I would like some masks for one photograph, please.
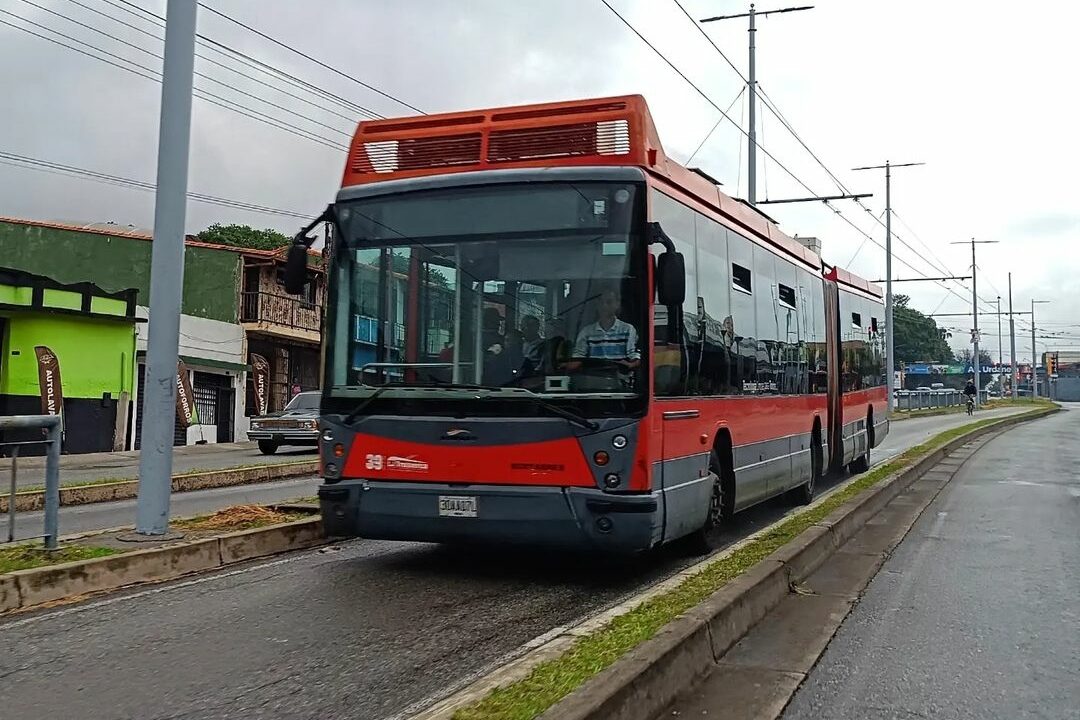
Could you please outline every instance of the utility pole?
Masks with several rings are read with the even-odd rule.
[[[719,16],[703,19],[699,22],[704,23],[745,17],[749,19],[749,45],[748,78],[747,83],[749,92],[748,113],[748,184],[747,201],[752,205],[756,204],[757,143],[756,122],[757,89],[756,72],[756,17],[813,9],[813,6],[803,6],[764,11],[757,11],[752,3],[748,13]]]
[[[976,244],[996,244],[998,241],[976,241],[973,237],[970,242],[972,255],[972,286],[973,320],[972,340],[973,344],[973,363],[972,363],[976,393],[975,398],[975,405],[978,409],[980,399],[981,371],[981,365],[978,320],[979,313],[978,306],[977,283]],[[968,244],[967,242],[951,244]]]
[[[1001,301],[1001,297],[999,294],[996,299],[998,327],[998,345],[999,351],[998,378],[999,386],[1001,386],[1001,369],[1003,365],[1002,331],[1001,316],[1001,310],[1000,305]],[[1003,394],[1003,387],[999,387],[999,393]]]
[[[1010,376],[1011,396],[1014,401],[1018,396],[1016,377],[1016,357],[1015,334],[1015,327],[1013,313],[1012,297],[1011,272],[1009,272],[1008,277],[1009,311],[1010,351]]]
[[[892,288],[893,277],[892,266],[891,197],[891,168],[919,166],[926,163],[914,163],[892,164],[887,160],[884,165],[859,167],[852,169],[856,171],[863,170],[884,169],[886,182],[886,292],[885,315],[886,335],[887,395],[888,411],[891,416],[895,403],[894,392],[894,371],[893,297]]]
[[[159,135],[157,182],[152,250],[148,339],[145,389],[143,395],[143,420],[135,535],[147,538],[167,533],[171,482],[179,333],[184,263],[184,244],[197,5],[196,0],[168,0],[167,9]]]
[[[1047,300],[1041,300],[1031,299],[1031,321],[1032,327],[1031,331],[1032,341],[1032,399],[1039,397],[1038,388],[1037,365],[1036,356],[1036,329],[1034,311],[1035,304],[1047,304],[1051,302]]]

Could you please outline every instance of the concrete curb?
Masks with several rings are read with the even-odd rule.
[[[787,595],[791,584],[802,581],[895,497],[949,454],[974,439],[1022,422],[1041,418],[1061,410],[1057,407],[1008,417],[958,437],[921,457],[911,466],[888,477],[849,500],[748,571],[660,630],[656,635],[596,675],[540,716],[542,720],[653,720],[682,691],[713,668],[725,652]],[[710,653],[701,646],[707,636]]]
[[[172,492],[181,492],[253,484],[318,474],[318,461],[302,461],[300,462],[208,471],[177,475],[172,478]],[[60,506],[67,506],[109,502],[137,497],[138,480],[123,480],[104,484],[60,487]],[[38,511],[44,508],[44,493],[40,491],[16,492],[16,512]],[[8,496],[0,496],[0,514],[8,511]]]
[[[712,670],[722,655],[789,594],[792,585],[805,579],[904,489],[951,452],[975,438],[1059,411],[1059,406],[1007,417],[954,439],[854,497],[693,608],[671,621],[649,640],[635,648],[540,715],[541,720],[654,720],[677,695]],[[498,687],[504,687],[525,678],[538,664],[555,659],[573,647],[575,640],[603,627],[614,618],[675,587],[708,566],[750,544],[772,528],[772,524],[745,537],[721,553],[680,572],[615,607],[587,619],[575,627],[554,629],[524,648],[526,652],[470,681],[464,687],[409,716],[416,720],[449,720],[458,709],[474,704]],[[823,496],[806,510],[828,498]]]
[[[172,579],[186,574],[216,569],[228,565],[284,552],[314,547],[328,542],[323,536],[320,518],[310,518],[289,523],[225,534],[220,536],[105,557],[13,572],[0,576],[0,613],[136,584]]]

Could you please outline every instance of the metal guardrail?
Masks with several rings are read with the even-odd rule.
[[[45,439],[14,442],[0,442],[0,447],[12,447],[9,497],[8,542],[14,541],[15,520],[16,516],[17,468],[19,451],[22,446],[43,444],[47,446],[45,476],[44,511],[44,532],[42,536],[46,549],[53,550],[57,548],[59,534],[58,521],[60,499],[59,494],[60,487],[59,476],[62,430],[62,421],[59,415],[32,415],[28,416],[0,416],[0,430],[12,429],[39,428],[46,430]]]
[[[903,390],[895,391],[895,409],[899,411],[906,411],[924,409],[943,408],[963,405],[966,401],[966,397],[962,392],[951,389],[933,389],[931,390]],[[985,404],[989,398],[989,393],[981,390],[980,397],[980,404]]]

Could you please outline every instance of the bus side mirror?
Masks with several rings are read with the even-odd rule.
[[[686,290],[685,262],[682,254],[672,250],[668,250],[658,256],[656,283],[659,305],[681,307],[685,300]]]
[[[287,293],[298,295],[303,293],[307,280],[307,271],[308,247],[302,244],[294,243],[289,248],[284,273],[284,286]]]

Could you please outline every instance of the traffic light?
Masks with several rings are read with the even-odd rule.
[[[1047,376],[1054,375],[1057,371],[1056,353],[1047,353],[1045,360],[1045,368]]]

